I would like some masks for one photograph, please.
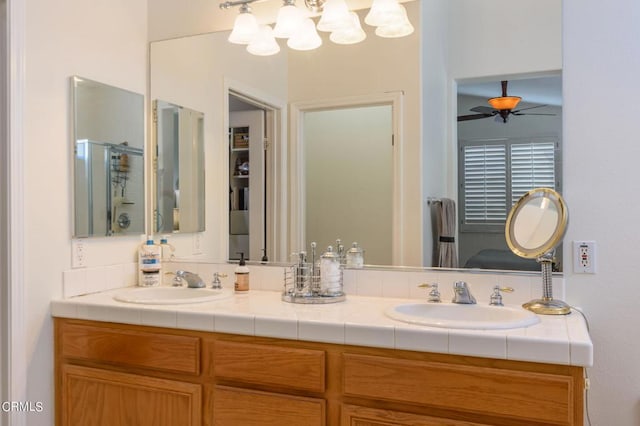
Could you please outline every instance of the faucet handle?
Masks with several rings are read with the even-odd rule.
[[[429,284],[427,283],[423,283],[417,286],[420,288],[429,288],[431,289],[428,295],[428,302],[438,303],[441,302],[441,297],[440,293],[438,289],[438,283]]]
[[[493,292],[490,297],[490,305],[499,306],[503,306],[502,296],[501,292],[507,292],[509,293],[514,292],[514,288],[510,287],[501,287],[497,285],[493,287]]]
[[[217,272],[216,271],[213,275],[213,279],[211,288],[214,289],[222,289],[222,285],[220,279],[221,278],[226,278],[228,274],[224,274]]]
[[[183,279],[181,276],[177,275],[176,274],[174,278],[172,281],[172,286],[175,287],[182,287],[183,285]]]

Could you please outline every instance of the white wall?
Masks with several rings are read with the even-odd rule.
[[[567,301],[583,308],[591,321],[591,334],[594,345],[594,366],[590,371],[592,391],[590,401],[592,425],[632,426],[640,424],[640,347],[637,327],[640,322],[640,290],[635,246],[640,240],[640,230],[637,225],[640,214],[640,180],[637,175],[637,160],[640,150],[638,139],[640,132],[640,106],[635,102],[626,102],[618,108],[619,99],[638,99],[640,95],[638,80],[640,73],[640,3],[635,0],[622,0],[606,3],[596,0],[563,0],[563,48],[564,148],[565,194],[570,213],[570,223],[564,245],[566,252],[571,249],[571,241],[580,239],[597,241],[597,273],[593,275],[576,275],[569,269],[566,273]]]
[[[26,58],[24,127],[25,181],[24,195],[25,249],[24,254],[26,335],[27,399],[44,403],[43,413],[30,414],[27,420],[28,426],[53,424],[54,407],[53,392],[53,331],[49,308],[50,300],[62,295],[62,271],[71,268],[71,189],[72,135],[70,129],[71,98],[69,76],[78,75],[139,93],[146,93],[147,21],[146,0],[117,0],[106,2],[28,0],[26,4],[25,54]],[[139,237],[93,238],[86,242],[88,266],[133,262]]]

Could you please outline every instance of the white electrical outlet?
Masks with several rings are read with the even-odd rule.
[[[592,274],[596,273],[596,245],[595,241],[573,241],[574,273],[579,273]]]
[[[202,245],[201,237],[202,239],[201,233],[195,233],[193,239],[193,254],[196,255],[202,254],[202,248],[201,243]]]
[[[86,257],[85,242],[81,239],[72,239],[72,268],[81,268],[86,266]]]

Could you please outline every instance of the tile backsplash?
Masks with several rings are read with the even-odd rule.
[[[453,283],[457,281],[466,281],[478,303],[488,302],[494,285],[514,288],[514,293],[503,293],[504,304],[519,304],[542,297],[542,280],[540,274],[494,272],[488,271],[420,269],[396,270],[376,268],[374,269],[348,269],[344,271],[344,290],[347,295],[356,295],[378,297],[425,299],[429,290],[417,287],[423,283],[438,283],[443,302],[453,298]],[[137,263],[131,263],[91,268],[72,269],[63,272],[63,294],[65,298],[130,286],[137,285]],[[209,286],[215,272],[222,274],[221,280],[223,287],[233,288],[235,264],[221,263],[204,263],[175,261],[169,263],[166,270],[173,272],[183,269],[198,273]],[[282,291],[283,287],[285,268],[281,266],[250,265],[250,289],[261,290]],[[563,300],[565,295],[564,278],[557,274],[553,279],[553,297]]]

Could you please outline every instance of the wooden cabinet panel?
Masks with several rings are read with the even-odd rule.
[[[432,417],[389,410],[385,410],[349,405],[343,405],[341,412],[341,426],[489,426],[485,424]]]
[[[301,397],[222,386],[216,386],[214,391],[213,406],[213,426],[325,426],[325,401],[321,399]]]
[[[320,392],[325,391],[325,352],[320,350],[287,347],[259,344],[234,342],[219,340],[212,343],[213,349],[212,364],[210,374],[218,378],[236,380],[248,383],[281,386],[288,388]]]
[[[61,420],[63,426],[93,425],[98,426],[193,426],[201,424],[201,389],[200,385],[90,368],[70,365],[63,365],[62,372]]]
[[[198,337],[167,334],[134,330],[127,328],[119,328],[97,327],[81,324],[63,322],[59,331],[59,336],[61,340],[62,356],[136,367],[148,368],[163,371],[185,373],[194,375],[199,374],[200,341]]]
[[[344,354],[344,394],[393,401],[423,404],[446,409],[505,416],[513,418],[558,424],[574,424],[573,394],[574,386],[572,377],[542,373],[526,372],[487,367],[471,366],[353,354]]]

